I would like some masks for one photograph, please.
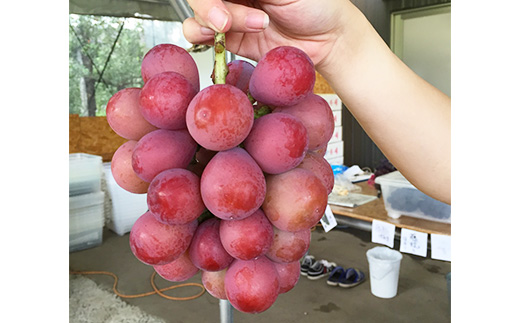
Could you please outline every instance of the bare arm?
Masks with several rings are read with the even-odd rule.
[[[240,55],[257,60],[270,49],[283,45],[294,46],[302,49],[311,57],[317,69],[326,79],[375,143],[387,157],[403,174],[408,180],[425,193],[446,203],[451,203],[451,99],[419,77],[394,55],[364,16],[353,4],[344,0],[329,0],[318,5],[315,0],[271,0],[255,1],[254,9],[247,4],[251,1],[189,0],[196,15],[184,22],[185,37],[192,43],[211,43],[213,37],[211,29],[226,32],[228,49]],[[215,6],[227,17],[214,24],[208,23],[215,14]]]
[[[328,57],[318,66],[318,70],[327,80],[367,133],[391,162],[411,182],[425,193],[446,203],[451,203],[451,101],[449,97],[418,76],[393,54],[381,38],[360,12],[350,11],[356,14],[350,19],[360,19],[356,24],[357,28],[341,33],[346,37],[357,38],[348,40],[338,39],[336,46]],[[348,46],[352,43],[357,44],[356,49]],[[346,52],[350,52],[349,59],[344,58]]]

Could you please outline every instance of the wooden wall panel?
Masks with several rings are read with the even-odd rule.
[[[317,94],[334,94],[335,92],[324,78],[322,75],[317,72],[316,73],[316,81],[314,87],[313,92]]]
[[[80,134],[80,119],[79,115],[75,114],[70,114],[69,117],[69,153],[73,153],[80,152],[79,143],[81,135]]]
[[[119,136],[111,129],[106,119],[104,116],[96,117],[80,117],[77,115],[69,115],[69,153],[86,153],[101,156],[104,162],[110,161],[115,151],[127,140]]]

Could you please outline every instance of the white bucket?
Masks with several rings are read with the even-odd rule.
[[[385,247],[380,246],[371,249],[366,252],[369,264],[370,280],[371,291],[373,295],[382,298],[392,298],[396,296],[398,284],[400,265],[402,258],[402,254],[395,250]]]

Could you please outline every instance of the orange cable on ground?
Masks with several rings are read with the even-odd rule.
[[[155,294],[157,294],[162,297],[170,300],[174,300],[183,301],[195,299],[203,295],[205,291],[203,284],[193,283],[185,283],[164,288],[158,289],[155,284],[154,279],[156,274],[155,270],[151,276],[151,284],[154,290],[154,291],[139,294],[131,295],[126,295],[121,293],[117,290],[117,286],[118,278],[115,274],[107,271],[69,271],[69,274],[80,275],[106,275],[110,276],[114,278],[113,290],[116,295],[122,298],[137,298],[149,296]],[[161,292],[187,286],[192,286],[199,287],[203,290],[196,295],[185,297],[175,297],[166,295]]]

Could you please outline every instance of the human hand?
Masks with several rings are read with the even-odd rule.
[[[226,49],[238,55],[250,58],[257,61],[270,49],[280,46],[293,46],[301,49],[307,53],[318,69],[333,50],[338,38],[344,38],[346,34],[345,28],[349,18],[349,14],[354,7],[349,1],[341,0],[330,0],[318,4],[315,0],[262,0],[256,1],[238,0],[232,1],[210,0],[187,0],[195,14],[195,17],[186,19],[183,24],[184,34],[188,41],[195,44],[212,44],[215,31],[226,33]]]

